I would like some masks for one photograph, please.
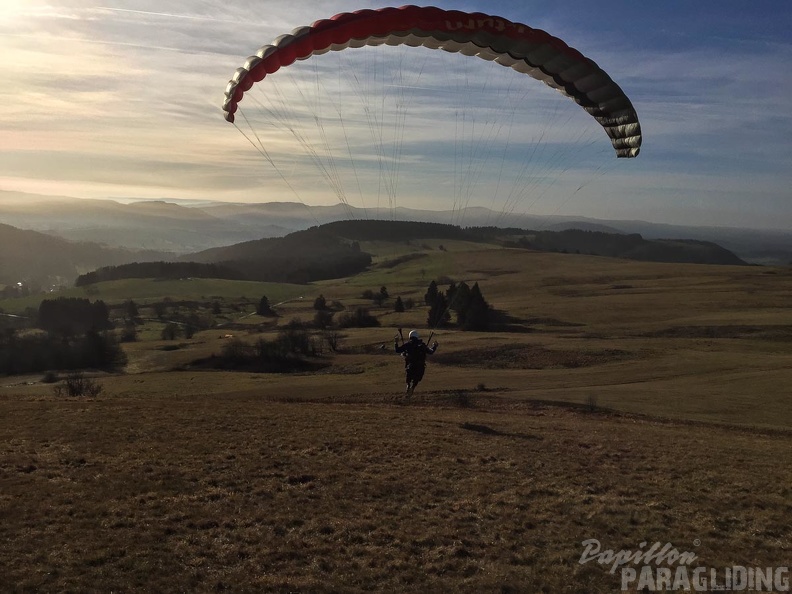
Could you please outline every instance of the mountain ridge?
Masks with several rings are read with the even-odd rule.
[[[252,203],[168,200],[128,200],[124,203],[111,200],[52,197],[0,191],[0,222],[24,229],[30,229],[78,241],[91,241],[115,247],[158,250],[184,254],[269,237],[282,237],[292,232],[343,219],[386,219],[457,224],[461,226],[483,226],[490,225],[559,231],[572,228],[620,233],[638,233],[647,239],[695,239],[717,243],[751,263],[786,265],[792,262],[792,232],[783,229],[771,230],[678,225],[629,219],[612,220],[570,215],[550,216],[499,213],[484,207],[472,207],[456,210],[422,210],[403,207],[362,209],[341,204],[326,206],[310,206],[297,202],[260,202]]]

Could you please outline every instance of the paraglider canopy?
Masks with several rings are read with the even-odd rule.
[[[497,16],[440,9],[435,7],[403,6],[343,13],[307,26],[298,28],[263,47],[237,70],[226,88],[223,107],[226,119],[233,124],[238,105],[248,90],[279,69],[320,54],[365,46],[390,45],[422,46],[492,61],[541,81],[572,99],[594,118],[606,132],[618,157],[629,158],[639,155],[642,139],[640,123],[630,100],[616,83],[596,63],[562,41],[544,31]]]

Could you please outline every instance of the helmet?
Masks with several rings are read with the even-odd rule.
[[[417,340],[419,339],[419,334],[416,330],[412,330],[409,334],[409,339],[412,340],[414,339]]]

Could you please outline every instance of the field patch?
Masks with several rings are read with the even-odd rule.
[[[491,369],[529,369],[574,368],[585,367],[635,358],[636,354],[618,349],[549,349],[538,345],[522,344],[508,344],[504,345],[482,347],[450,353],[439,353],[431,360],[442,365],[476,367]]]
[[[785,342],[792,341],[792,325],[693,325],[689,326],[676,326],[643,334],[645,337],[674,338],[741,339],[746,338]]]

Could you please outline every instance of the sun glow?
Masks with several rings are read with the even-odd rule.
[[[30,0],[0,0],[0,24],[6,24],[10,22],[21,15],[25,10],[30,8],[32,4]]]

